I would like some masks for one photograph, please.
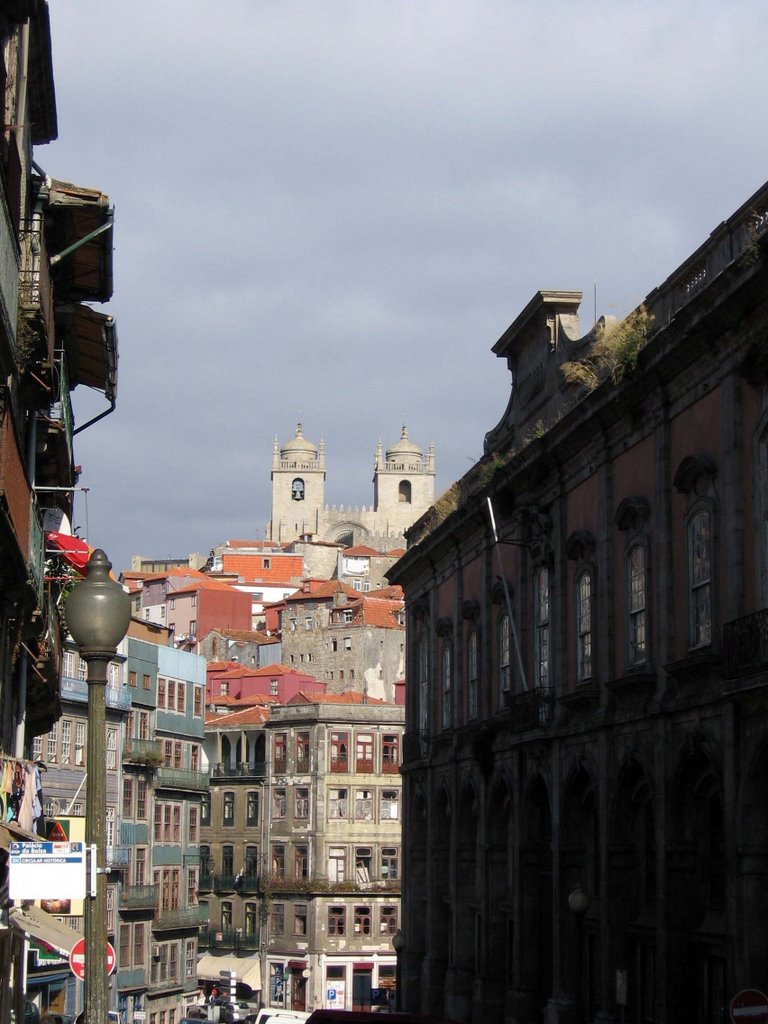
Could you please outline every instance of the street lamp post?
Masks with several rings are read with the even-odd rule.
[[[131,613],[130,596],[110,576],[111,564],[103,550],[96,549],[87,563],[85,579],[74,587],[65,604],[66,626],[87,665],[88,701],[88,746],[86,796],[86,842],[96,859],[95,870],[92,861],[90,878],[95,878],[95,889],[90,886],[85,911],[85,1024],[106,1024],[108,1013],[107,935],[105,853],[106,810],[106,687],[108,666],[127,630]]]

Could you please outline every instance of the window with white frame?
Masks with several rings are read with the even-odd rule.
[[[345,788],[329,788],[329,794],[328,815],[330,819],[348,819],[348,790]]]
[[[113,770],[117,769],[117,729],[107,729],[106,744],[106,765],[108,769]]]
[[[196,941],[193,939],[185,939],[185,979],[196,978],[197,961],[196,948]]]
[[[575,581],[576,601],[576,608],[577,678],[579,682],[591,679],[592,675],[592,575],[590,571],[585,569],[579,573]]]
[[[357,789],[355,792],[355,820],[373,821],[373,797],[371,789]]]
[[[347,855],[345,847],[329,847],[328,854],[328,880],[332,883],[343,882],[346,877],[346,865]]]
[[[400,791],[396,789],[381,789],[381,818],[383,821],[399,819],[399,805]]]
[[[67,719],[61,719],[61,764],[71,764],[71,758],[72,722]]]
[[[535,657],[536,679],[537,686],[543,688],[549,687],[550,641],[549,625],[550,621],[550,598],[549,571],[547,567],[540,567],[536,572],[534,585],[535,611]]]

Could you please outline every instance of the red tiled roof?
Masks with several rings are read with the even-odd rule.
[[[188,584],[174,591],[171,596],[178,596],[187,593],[198,592],[202,590],[213,590],[230,592],[235,589],[232,585],[215,580],[207,576],[201,576],[200,580]]]
[[[361,693],[354,691],[346,691],[336,694],[323,693],[319,694],[300,690],[287,702],[289,705],[305,703],[322,704],[363,705],[367,704],[376,705],[386,705],[390,703],[378,698],[366,697]]]
[[[284,603],[288,604],[317,599],[333,599],[334,595],[340,592],[351,598],[356,598],[360,596],[359,592],[353,588],[337,580],[325,580],[313,589],[306,591],[299,589],[284,599]]]
[[[367,595],[361,599],[355,611],[353,622],[355,621],[380,628],[404,629],[404,626],[396,618],[397,613],[402,610],[402,602],[373,598]]]
[[[260,706],[236,707],[232,710],[222,713],[207,713],[205,720],[206,726],[225,727],[233,727],[251,724],[263,724],[269,717],[271,709],[267,706]]]
[[[381,557],[383,553],[364,545],[359,545],[345,549],[344,556]]]
[[[383,598],[403,602],[404,600],[404,593],[401,585],[390,585],[373,590],[363,596],[370,598]]]

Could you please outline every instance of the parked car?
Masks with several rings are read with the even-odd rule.
[[[376,1024],[381,1021],[381,1014],[375,1010],[369,1011],[325,1009],[319,1009],[312,1012],[307,1019],[307,1024]],[[454,1024],[447,1019],[395,1011],[386,1015],[387,1024]]]
[[[310,1015],[308,1012],[270,1007],[260,1009],[253,1020],[253,1024],[304,1024],[308,1019]]]

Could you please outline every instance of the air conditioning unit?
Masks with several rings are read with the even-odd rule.
[[[160,958],[161,951],[161,947],[157,944],[153,944],[151,948],[151,954],[152,958],[156,959]]]

